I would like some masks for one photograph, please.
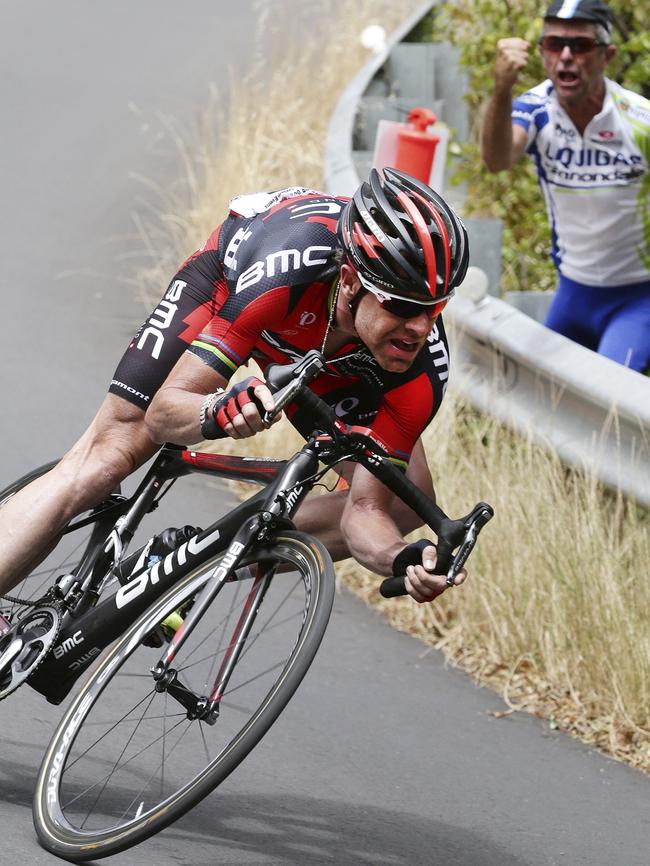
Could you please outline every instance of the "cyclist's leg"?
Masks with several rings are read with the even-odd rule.
[[[334,562],[347,558],[351,555],[340,530],[340,523],[348,492],[347,490],[338,490],[320,495],[309,496],[300,507],[294,518],[294,523],[299,530],[315,537],[324,544]]]
[[[160,303],[146,320],[123,355],[114,374],[108,394],[89,428],[55,468],[12,497],[0,511],[0,594],[8,592],[42,561],[56,543],[61,530],[76,514],[101,502],[128,475],[155,453],[159,446],[153,443],[145,428],[144,413],[151,399],[198,331],[212,315],[211,298],[214,287],[207,279],[192,290],[185,281],[174,278]],[[180,270],[176,277],[184,276],[186,271]],[[164,330],[160,330],[160,321],[165,321]]]
[[[144,423],[144,411],[119,397],[108,394],[89,427],[78,441],[54,468],[12,497],[0,511],[0,593],[9,591],[42,560],[57,541],[60,531],[76,514],[99,503],[110,494],[117,484],[155,453],[158,447],[149,438]]]

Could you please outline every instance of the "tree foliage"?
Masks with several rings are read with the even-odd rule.
[[[550,236],[543,199],[530,160],[522,160],[513,170],[492,175],[484,167],[480,157],[478,139],[482,109],[491,93],[497,41],[502,37],[518,35],[535,45],[541,33],[544,13],[549,4],[528,0],[456,0],[437,7],[430,19],[430,32],[434,41],[448,41],[460,48],[462,64],[466,67],[470,84],[466,97],[472,121],[472,133],[468,142],[458,142],[454,148],[457,164],[453,182],[467,182],[466,214],[499,217],[504,226],[502,287],[504,291],[553,288],[556,281],[555,272],[549,258]],[[614,39],[619,51],[608,68],[608,75],[627,87],[650,98],[650,32],[646,29],[650,14],[650,0],[638,0],[634,5],[620,0],[611,0],[610,5],[614,15]],[[544,74],[539,53],[531,49],[529,65],[520,77],[517,92],[522,92],[543,80]]]

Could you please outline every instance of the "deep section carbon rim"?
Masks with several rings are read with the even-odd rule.
[[[171,823],[221,782],[257,743],[281,711],[308,669],[324,632],[333,600],[334,577],[331,561],[321,545],[301,533],[288,533],[250,563],[250,577],[226,586],[184,642],[174,663],[180,682],[197,697],[209,695],[243,611],[256,573],[273,573],[258,614],[221,702],[216,723],[189,719],[186,709],[168,692],[157,693],[150,671],[163,651],[149,645],[159,632],[159,624],[173,613],[172,627],[178,626],[183,611],[203,585],[212,569],[195,571],[161,599],[125,635],[91,677],[57,729],[41,768],[35,799],[35,824],[41,843],[52,852],[78,861],[108,855],[136,844]]]

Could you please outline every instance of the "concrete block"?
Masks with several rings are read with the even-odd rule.
[[[526,315],[532,318],[538,322],[543,323],[550,304],[555,293],[552,289],[551,291],[541,291],[507,292],[504,296],[504,300]]]
[[[390,81],[392,92],[401,97],[413,100],[415,105],[429,103],[439,95],[436,91],[436,79],[435,56],[436,46],[432,43],[401,43],[394,46],[386,66],[386,74]]]
[[[487,274],[489,295],[500,296],[501,267],[502,225],[501,220],[489,218],[462,218],[467,230],[470,248],[470,264],[479,267]]]

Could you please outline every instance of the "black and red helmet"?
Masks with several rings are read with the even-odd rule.
[[[408,174],[392,168],[383,168],[383,178],[375,168],[371,170],[368,182],[362,183],[345,209],[339,223],[339,237],[351,263],[360,274],[391,296],[428,304],[449,298],[465,276],[469,259],[468,239],[464,225],[449,205],[427,185]]]

